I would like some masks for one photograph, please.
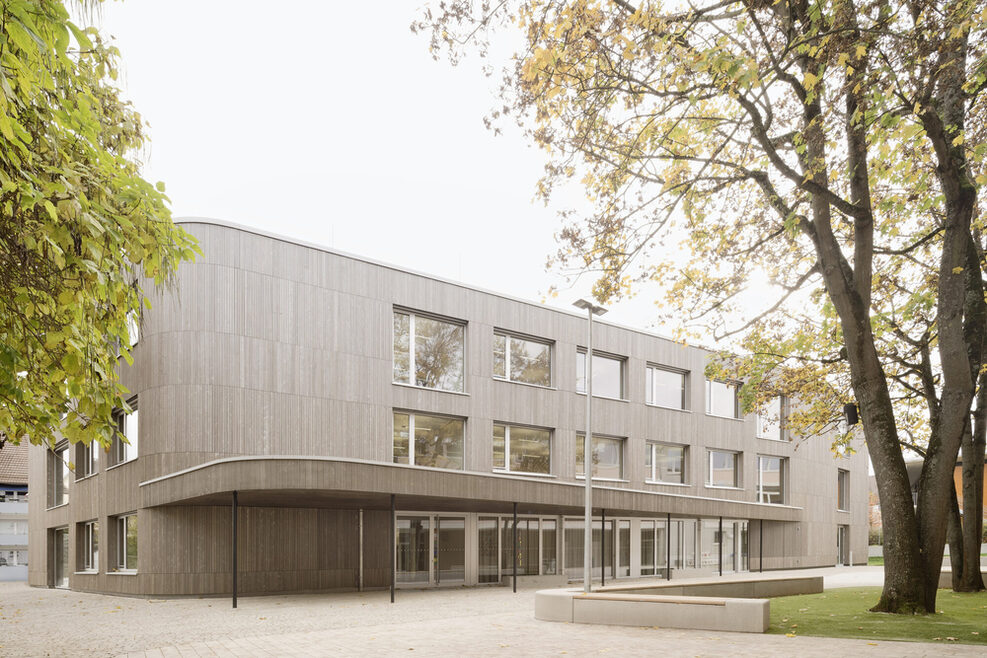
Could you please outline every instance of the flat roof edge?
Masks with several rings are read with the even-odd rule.
[[[412,269],[303,240],[226,220],[206,217],[184,216],[173,219],[176,225],[196,224],[209,225],[232,229],[290,244],[320,251],[328,254],[388,269],[393,271],[420,277],[471,291],[490,295],[510,301],[564,314],[571,317],[583,319],[583,314],[560,307],[534,301]],[[683,342],[662,334],[631,326],[600,319],[594,319],[594,324],[601,324],[653,338],[657,338],[674,344],[713,353],[717,350]]]

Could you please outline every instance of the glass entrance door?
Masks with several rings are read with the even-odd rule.
[[[435,584],[463,584],[465,580],[465,563],[466,559],[465,538],[465,519],[460,517],[435,517],[435,532],[433,549],[436,567],[435,574]]]
[[[465,583],[466,561],[466,517],[451,517],[435,515],[401,515],[396,518],[395,540],[396,544],[396,582],[402,585],[422,587],[444,585],[461,585]]]
[[[52,549],[53,551],[54,573],[53,586],[57,588],[68,588],[69,584],[69,571],[68,567],[69,555],[69,549],[68,528],[55,529],[52,535],[53,539]]]
[[[430,517],[424,516],[410,516],[396,518],[396,583],[407,584],[428,585],[430,581],[431,552],[430,541]]]

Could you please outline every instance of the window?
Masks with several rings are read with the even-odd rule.
[[[706,380],[706,410],[708,414],[718,416],[730,418],[740,418],[740,411],[738,394],[739,384],[732,382],[724,382],[712,380]]]
[[[740,486],[740,479],[738,459],[738,453],[733,452],[710,450],[708,462],[707,485],[714,487],[723,487],[736,488]]]
[[[592,365],[593,376],[592,385],[594,396],[618,399],[623,399],[623,370],[624,360],[618,357],[607,356],[594,351]],[[577,375],[576,392],[586,393],[586,350],[578,350],[577,355],[576,369]]]
[[[394,377],[395,382],[427,388],[460,392],[464,391],[464,363],[465,325],[395,310],[393,323]]]
[[[757,501],[761,503],[780,504],[785,503],[785,472],[787,468],[787,458],[764,456],[758,456],[758,468]]]
[[[551,386],[551,344],[504,334],[495,334],[493,346],[494,367],[493,374],[495,378],[547,387]]]
[[[837,509],[841,511],[849,511],[849,471],[842,469],[838,469],[837,494]]]
[[[117,425],[117,432],[114,437],[110,452],[111,460],[114,465],[134,460],[138,457],[139,433],[139,417],[137,405],[137,398],[133,398],[128,402],[132,409],[130,413],[118,411],[116,415]]]
[[[138,342],[140,337],[140,330],[139,315],[136,310],[127,311],[126,322],[129,338],[129,344],[132,349]]]
[[[622,479],[623,439],[592,435],[593,462],[592,478],[597,479]],[[579,433],[576,437],[577,442],[576,449],[576,477],[585,476],[584,459],[584,452],[585,434]]]
[[[648,366],[646,370],[646,403],[659,406],[676,409],[687,409],[687,382],[688,378],[686,372],[671,370],[655,366]]]
[[[91,442],[89,444],[77,443],[77,466],[76,470],[77,480],[98,473],[99,454],[101,446],[98,442]]]
[[[762,412],[759,413],[757,419],[757,437],[760,438],[774,440],[783,440],[784,436],[782,427],[785,416],[787,412],[787,400],[781,396],[778,396],[769,401]]]
[[[137,571],[138,546],[137,525],[138,518],[136,514],[123,515],[116,518],[116,568],[120,571]]]
[[[98,571],[99,567],[99,556],[98,525],[97,521],[91,521],[81,524],[82,536],[82,570],[87,571]]]
[[[48,452],[48,507],[53,507],[69,503],[69,482],[70,476],[69,461],[69,448],[66,442]]]
[[[465,421],[461,419],[400,412],[394,412],[393,461],[397,463],[457,470],[464,469],[464,431]]]
[[[655,443],[647,443],[646,448],[646,477],[649,481],[678,484],[686,484],[686,461],[687,447],[682,445]]]
[[[549,430],[494,424],[493,429],[493,466],[495,470],[502,470],[510,472],[546,474],[550,474],[550,452],[551,434]]]

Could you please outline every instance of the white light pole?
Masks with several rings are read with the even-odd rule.
[[[584,533],[584,592],[589,593],[591,589],[592,565],[592,412],[592,396],[593,316],[606,314],[607,309],[584,299],[578,299],[573,305],[587,311],[588,323],[587,349],[585,363],[586,424],[584,436],[584,482],[585,486]]]

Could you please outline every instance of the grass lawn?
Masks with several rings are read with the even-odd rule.
[[[971,593],[955,593],[949,590],[940,589],[937,598],[938,614],[926,616],[896,615],[867,612],[880,599],[881,587],[831,589],[819,594],[772,598],[768,633],[850,638],[974,644],[987,644],[987,592]]]
[[[868,558],[868,566],[884,566],[884,560],[883,556],[872,556]]]

